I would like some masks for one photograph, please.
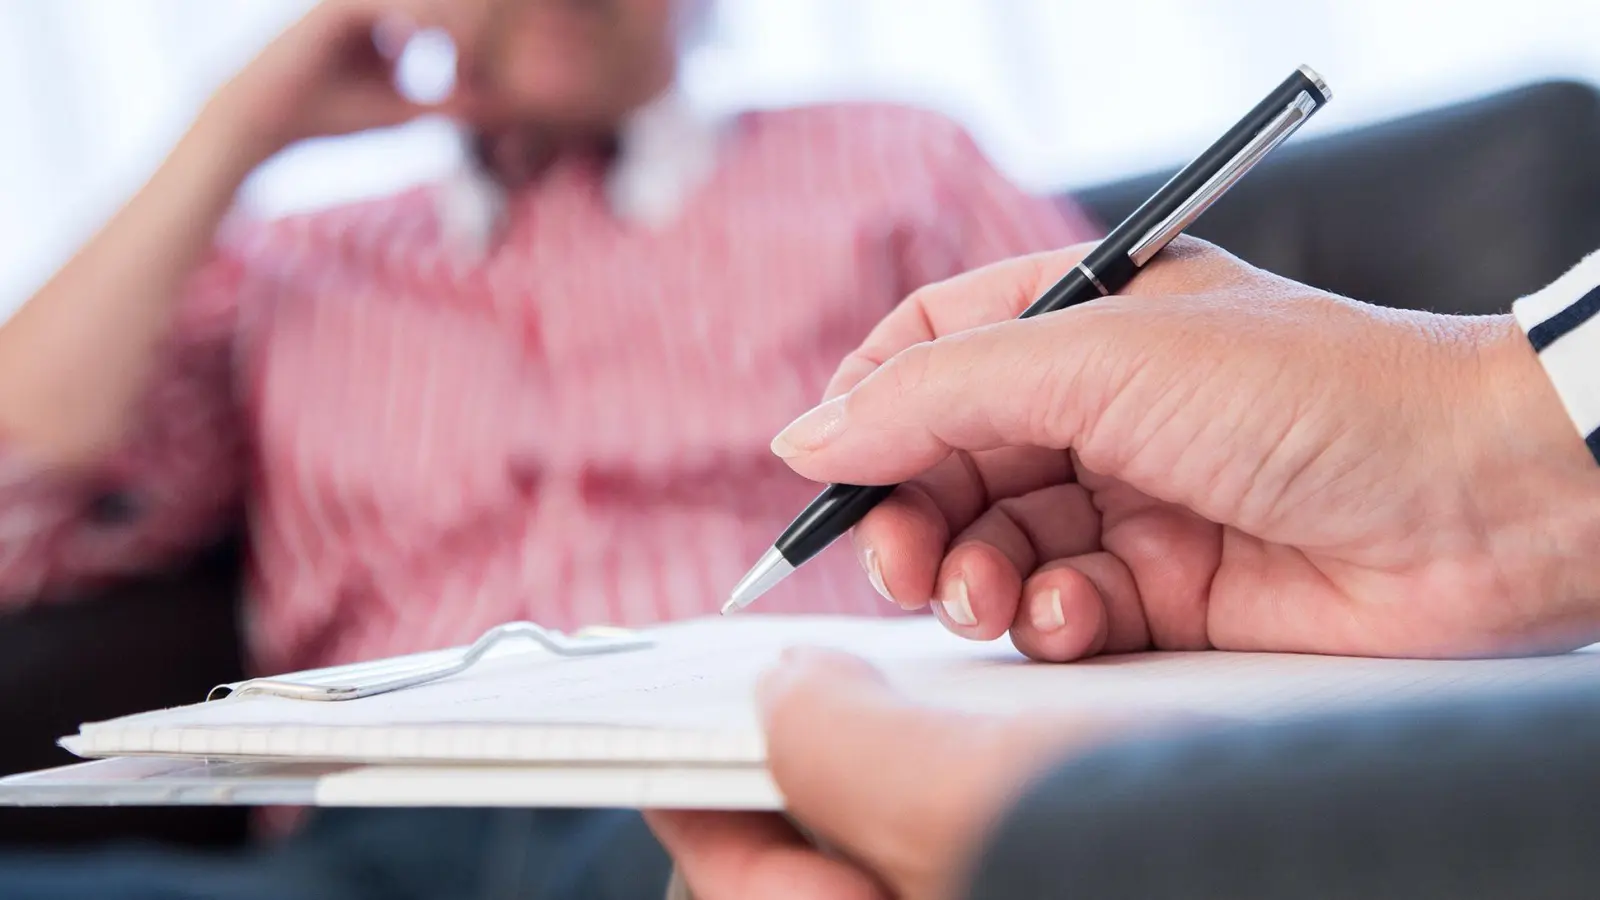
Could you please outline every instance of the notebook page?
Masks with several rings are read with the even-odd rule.
[[[759,762],[763,756],[752,691],[759,676],[788,645],[827,645],[868,657],[914,697],[931,703],[974,711],[1127,712],[1175,710],[1244,717],[1482,690],[1508,689],[1583,677],[1600,679],[1600,652],[1526,660],[1422,661],[1207,652],[1137,654],[1064,665],[1029,664],[1004,641],[980,645],[949,635],[932,619],[870,620],[812,617],[741,616],[696,621],[659,629],[659,645],[647,651],[574,659],[548,657],[538,651],[491,660],[450,680],[360,700],[324,704],[252,695],[87,726],[68,748],[91,755],[149,752],[233,755],[302,755],[341,759],[632,760]]]
[[[489,659],[453,678],[359,700],[325,703],[252,695],[85,725],[79,735],[61,742],[80,755],[151,753],[292,756],[314,746],[336,759],[435,758],[473,758],[470,748],[489,741],[516,760],[609,758],[608,746],[625,746],[623,753],[713,755],[759,761],[762,757],[752,698],[755,681],[789,645],[831,646],[884,659],[910,654],[940,657],[1001,653],[1017,659],[1010,646],[974,645],[944,633],[931,619],[893,620],[828,617],[771,617],[752,615],[676,624],[650,632],[657,644],[649,650],[578,658],[554,657],[537,650]],[[695,739],[674,743],[646,742],[636,733],[620,739],[604,729],[659,730],[675,728],[695,732]],[[486,735],[480,730],[536,727],[540,731]],[[551,725],[566,726],[561,734],[551,735]]]

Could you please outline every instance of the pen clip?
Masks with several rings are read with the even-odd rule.
[[[1283,111],[1207,181],[1186,201],[1144,235],[1128,254],[1135,266],[1142,267],[1193,222],[1272,150],[1294,133],[1318,107],[1308,92],[1302,91]]]

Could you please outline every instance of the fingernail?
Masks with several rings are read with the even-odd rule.
[[[788,426],[773,439],[770,450],[780,458],[788,459],[819,449],[834,438],[844,425],[844,397],[840,396],[809,411]]]
[[[976,626],[977,620],[971,605],[966,580],[958,575],[947,584],[940,602],[947,616],[954,624],[964,627]]]
[[[782,650],[773,666],[763,672],[757,681],[755,692],[758,703],[767,705],[775,695],[804,668],[808,657],[806,648],[794,646]]]
[[[887,587],[882,571],[878,555],[874,548],[869,546],[862,550],[862,564],[873,588],[886,600],[892,603],[897,603]]]
[[[776,662],[759,676],[755,688],[755,697],[764,717],[769,713],[774,705],[780,701],[783,695],[817,674],[837,670],[841,658],[839,652],[817,647],[799,645],[788,647],[781,651]]]
[[[1035,629],[1042,632],[1049,632],[1063,628],[1066,622],[1059,589],[1052,589],[1035,596],[1030,612],[1031,621]]]

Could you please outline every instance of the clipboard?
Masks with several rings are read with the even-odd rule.
[[[0,807],[224,806],[593,808],[610,806],[651,808],[774,811],[784,808],[782,797],[763,766],[740,766],[715,770],[702,767],[630,767],[611,765],[549,767],[536,765],[399,765],[153,757],[113,757],[0,778]]]
[[[82,758],[155,758],[276,764],[262,768],[230,768],[139,770],[139,781],[190,778],[206,791],[220,778],[278,779],[294,775],[315,783],[307,792],[318,806],[390,802],[400,805],[444,805],[465,796],[494,805],[686,806],[781,810],[783,804],[765,775],[767,755],[756,699],[759,677],[796,644],[830,647],[874,662],[915,701],[961,712],[1024,712],[1047,715],[1186,713],[1246,720],[1458,694],[1600,682],[1600,648],[1549,657],[1505,660],[1405,660],[1210,651],[1134,654],[1063,666],[1028,665],[1014,648],[964,641],[929,617],[773,616],[691,619],[634,634],[609,630],[553,636],[544,629],[512,623],[466,646],[371,665],[286,675],[250,694],[242,681],[193,704],[85,724],[61,742]],[[44,800],[45,781],[78,784],[104,802],[118,802],[104,782],[138,767],[126,762],[121,769],[99,764],[0,781],[0,802],[74,802],[57,793]],[[360,766],[312,776],[284,765],[312,761]]]
[[[92,760],[0,778],[0,806],[60,807],[226,805],[253,806],[414,806],[591,807],[608,786],[614,786],[618,806],[649,795],[664,807],[766,810],[781,808],[781,799],[763,767],[736,767],[717,773],[698,767],[638,767],[636,771],[606,763],[589,767],[525,765],[396,765],[257,759],[132,756]],[[540,650],[562,658],[582,658],[647,650],[658,642],[645,634],[608,626],[587,627],[569,634],[525,620],[492,627],[469,646],[218,685],[208,692],[205,703],[258,695],[313,702],[345,702],[427,684],[466,672],[481,661]],[[720,798],[716,804],[705,803],[707,795]]]

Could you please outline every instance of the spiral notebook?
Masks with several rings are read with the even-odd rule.
[[[828,646],[867,657],[915,699],[956,709],[1008,713],[1145,712],[1185,711],[1246,718],[1485,690],[1508,690],[1600,676],[1600,652],[1589,650],[1553,657],[1515,660],[1421,661],[1216,652],[1154,653],[1107,657],[1069,665],[1030,664],[1005,641],[978,644],[950,635],[928,617],[877,620],[746,615],[686,622],[649,630],[647,642],[623,652],[567,657],[534,647],[492,654],[446,677],[341,702],[323,702],[241,691],[223,699],[84,725],[61,744],[85,758],[115,758],[129,778],[194,776],[198,768],[172,760],[204,760],[217,771],[318,779],[315,801],[340,805],[368,802],[442,805],[496,801],[516,805],[686,805],[733,808],[774,808],[782,803],[764,773],[765,754],[754,698],[756,679],[790,645]],[[18,780],[0,780],[0,802],[16,802]],[[127,757],[165,758],[135,765]],[[118,778],[108,767],[93,777]]]

